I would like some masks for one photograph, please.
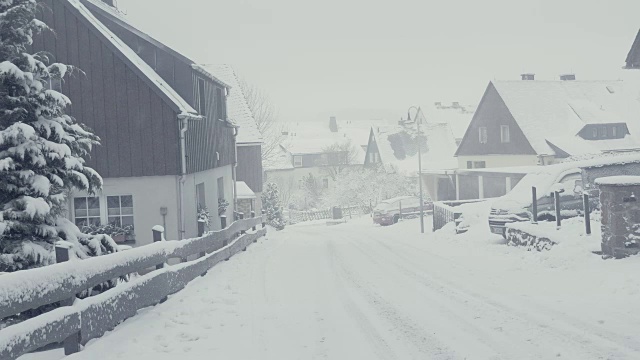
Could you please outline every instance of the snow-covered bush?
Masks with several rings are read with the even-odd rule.
[[[204,222],[206,228],[210,228],[211,222],[211,216],[207,207],[205,207],[207,206],[203,207],[198,210],[197,219],[198,222]]]
[[[229,203],[226,199],[222,198],[219,198],[218,201],[218,215],[221,216],[225,214],[229,205]]]
[[[53,244],[60,239],[74,243],[74,252],[79,258],[117,251],[117,246],[110,237],[85,235],[73,224],[63,218],[66,195],[72,189],[83,190],[92,193],[102,187],[102,179],[93,169],[86,167],[83,158],[88,156],[93,145],[97,145],[99,140],[90,130],[65,113],[65,109],[71,102],[66,96],[47,87],[53,81],[61,81],[77,69],[58,63],[54,63],[46,52],[31,54],[26,51],[32,42],[33,35],[50,29],[35,17],[38,4],[36,0],[5,0],[0,3],[0,271],[8,272],[46,265],[53,262]]]
[[[281,230],[285,228],[286,223],[283,214],[283,210],[280,201],[277,184],[272,183],[268,183],[262,195],[262,203],[265,210],[266,211],[267,223],[272,226],[277,230]]]

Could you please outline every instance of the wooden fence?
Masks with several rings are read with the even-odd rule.
[[[450,201],[434,202],[433,215],[433,231],[436,231],[442,228],[447,224],[452,222],[457,225],[458,220],[462,214],[462,212],[458,206],[465,204],[485,201],[487,199],[480,199],[476,200],[464,200]]]
[[[64,305],[54,310],[0,330],[0,360],[13,359],[52,343],[64,342],[66,354],[78,351],[80,346],[112,329],[126,319],[135,315],[138,310],[164,301],[168,296],[181,290],[194,278],[204,275],[211,267],[241,251],[246,250],[247,246],[266,234],[264,216],[238,220],[224,230],[208,233],[201,237],[182,241],[162,241],[121,252],[78,261],[64,262],[41,268],[0,275],[0,319],[53,303],[60,302]],[[95,296],[80,300],[76,298],[76,294],[113,279],[132,273],[146,273]],[[183,259],[178,265],[165,266],[170,259]],[[185,261],[190,256],[198,256],[196,260]],[[153,235],[162,239],[159,229]],[[261,230],[255,227],[261,224]]]

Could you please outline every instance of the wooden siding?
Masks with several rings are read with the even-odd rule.
[[[243,181],[248,185],[250,189],[256,193],[261,193],[263,189],[263,183],[262,179],[263,173],[262,162],[261,145],[254,145],[252,146],[238,146],[238,164],[236,170],[236,176],[238,181]]]
[[[491,82],[486,90],[484,95],[459,147],[456,155],[461,156],[486,155],[535,155],[536,153],[519,127],[506,105]],[[506,143],[501,143],[500,132],[500,125],[508,125],[510,134],[510,142]],[[479,127],[487,127],[487,143],[480,143],[479,136]]]
[[[55,31],[55,35],[48,32],[35,37],[32,50],[50,52],[58,61],[78,67],[85,73],[77,72],[63,83],[62,90],[74,103],[67,109],[69,114],[92,129],[101,139],[102,145],[95,148],[86,162],[104,177],[120,177],[166,175],[179,175],[179,143],[177,114],[160,96],[123,61],[123,55],[114,53],[88,24],[65,5],[63,1],[43,0],[44,6],[39,17]]]
[[[192,69],[193,62],[186,58],[165,47],[161,47],[153,43],[140,32],[130,26],[98,11],[89,6],[95,16],[130,47],[150,66],[186,101],[195,109],[199,108],[198,100],[197,79],[203,79],[205,83],[205,90],[207,102],[203,116],[207,118],[200,121],[190,121],[186,136],[187,173],[193,173],[228,165],[233,164],[235,159],[235,145],[233,137],[233,129],[226,127],[223,122],[217,120],[226,118],[226,101],[221,101],[225,96],[225,87]]]

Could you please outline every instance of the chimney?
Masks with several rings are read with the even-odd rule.
[[[436,108],[441,108],[442,106],[442,102],[435,102],[434,104]]]
[[[457,109],[461,107],[459,103],[460,102],[452,102],[452,103],[451,107],[455,109]]]
[[[521,79],[524,80],[535,80],[535,74],[531,73],[523,73],[525,74],[521,74]]]
[[[331,132],[338,132],[338,127],[337,120],[335,116],[331,116],[330,118],[330,122],[329,127]]]
[[[560,80],[565,81],[571,81],[576,80],[576,78],[575,74],[561,74],[560,76]]]

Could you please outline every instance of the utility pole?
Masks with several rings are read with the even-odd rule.
[[[423,235],[425,231],[424,226],[424,207],[423,186],[421,178],[422,168],[422,164],[420,136],[420,126],[421,118],[419,118],[421,111],[420,107],[411,106],[408,111],[408,119],[410,122],[410,113],[411,109],[416,109],[415,121],[417,126],[418,158],[418,173],[420,210],[420,222],[421,232]]]

